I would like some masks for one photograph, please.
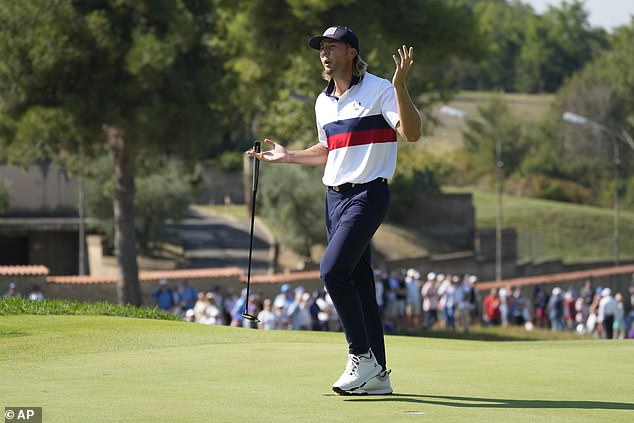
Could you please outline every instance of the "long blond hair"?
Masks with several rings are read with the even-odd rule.
[[[368,66],[368,65],[360,56],[357,51],[357,53],[353,59],[352,68],[353,76],[361,78],[366,71]],[[330,75],[327,74],[325,70],[322,73],[322,78],[327,81],[329,81],[332,79]]]

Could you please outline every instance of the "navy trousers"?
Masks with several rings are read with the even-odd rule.
[[[371,348],[379,364],[385,369],[386,362],[383,332],[383,324],[377,303],[373,268],[371,264],[371,239],[383,220],[388,210],[390,197],[389,186],[384,182],[373,182],[339,193],[328,187],[326,197],[326,221],[328,244],[320,265],[321,277],[339,315],[349,347],[349,354],[364,354]]]

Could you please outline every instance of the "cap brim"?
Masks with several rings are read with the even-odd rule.
[[[321,42],[325,39],[334,39],[332,38],[321,36],[317,36],[310,38],[310,39],[308,43],[310,47],[316,50],[320,50],[321,44]]]

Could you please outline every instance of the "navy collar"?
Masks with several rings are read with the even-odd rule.
[[[335,88],[333,79],[331,79],[326,87],[322,92],[328,96],[337,99],[339,98],[334,95],[333,96],[334,88]],[[348,90],[360,82],[363,77],[363,74],[361,77],[353,75]]]

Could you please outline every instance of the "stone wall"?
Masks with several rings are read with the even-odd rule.
[[[198,204],[223,204],[227,202],[234,204],[245,204],[245,190],[244,185],[243,172],[226,172],[216,167],[206,165],[203,169],[204,190],[197,198]]]
[[[7,165],[0,165],[0,179],[7,181],[10,195],[9,214],[28,215],[32,214],[52,216],[69,215],[77,215],[77,197],[78,185],[76,180],[70,177],[62,167],[48,162],[42,162],[25,169]]]
[[[445,243],[450,245],[456,250],[473,250],[475,233],[475,211],[473,206],[472,195],[468,193],[460,193],[456,194],[433,194],[417,195],[410,213],[406,215],[404,223],[417,228],[431,237],[440,239]]]

